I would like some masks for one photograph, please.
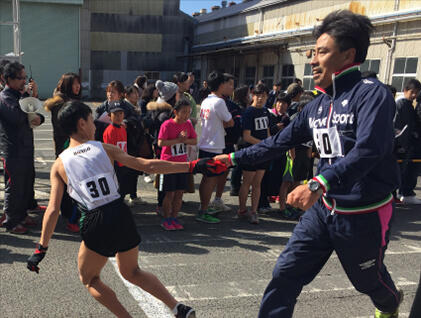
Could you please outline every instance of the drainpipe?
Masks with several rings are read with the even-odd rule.
[[[398,27],[398,22],[395,22],[394,25],[392,38],[392,42],[387,53],[386,62],[386,69],[383,81],[385,83],[391,83],[391,73],[393,56],[396,46],[397,31]],[[395,0],[395,4],[394,9],[396,11],[400,10],[399,9],[400,0]]]

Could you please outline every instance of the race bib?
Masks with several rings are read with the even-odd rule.
[[[108,174],[103,174],[90,178],[84,180],[80,182],[80,188],[86,197],[92,202],[103,199],[110,194],[114,194],[118,191],[117,186],[111,173],[106,173]]]
[[[180,144],[176,144],[172,146],[171,147],[171,153],[173,157],[185,155],[187,154],[186,145],[183,143],[178,143]]]
[[[255,126],[255,130],[264,130],[268,128],[268,119],[269,118],[265,117],[254,118]]]
[[[313,128],[313,138],[316,146],[320,154],[320,158],[334,158],[343,156],[342,152],[342,148],[338,132],[336,126],[328,128]]]

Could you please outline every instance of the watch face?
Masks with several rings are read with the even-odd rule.
[[[309,187],[310,191],[314,192],[318,190],[320,188],[320,184],[316,181],[315,180],[311,180],[309,183]]]

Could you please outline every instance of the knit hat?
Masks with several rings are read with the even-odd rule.
[[[164,82],[160,80],[158,80],[155,84],[156,87],[158,91],[160,97],[167,102],[168,101],[175,95],[178,90],[178,85],[174,83],[170,82]]]

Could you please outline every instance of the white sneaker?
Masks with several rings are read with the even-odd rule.
[[[407,205],[421,205],[421,199],[419,199],[415,196],[402,196],[401,199],[402,204]]]
[[[213,200],[211,204],[210,204],[213,209],[221,211],[226,212],[231,211],[231,208],[225,205],[222,199],[216,199],[214,200]]]
[[[144,177],[144,181],[147,183],[152,183],[154,181],[153,176],[149,175],[148,175]]]
[[[142,197],[138,197],[133,199],[131,198],[129,198],[128,203],[128,205],[132,207],[132,206],[137,205],[144,205],[148,203],[142,199],[140,198]]]

